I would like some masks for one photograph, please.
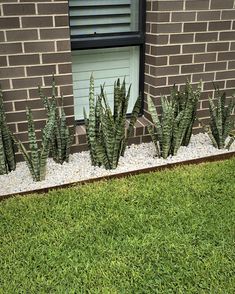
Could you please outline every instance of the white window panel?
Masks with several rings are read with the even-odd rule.
[[[73,81],[74,92],[75,110],[75,119],[78,120],[83,119],[83,108],[85,107],[87,112],[89,112],[88,106],[89,102],[89,83],[91,74],[92,72],[95,80],[95,95],[100,94],[100,85],[105,83],[105,90],[110,106],[113,107],[113,86],[115,81],[120,77],[121,81],[125,78],[127,87],[131,84],[131,92],[128,110],[130,113],[139,94],[139,46],[132,46],[130,47],[109,48],[101,49],[95,49],[72,51],[72,59]]]
[[[139,19],[138,15],[139,7],[139,0],[95,0],[69,0],[70,22],[71,32],[71,36],[91,35],[109,33],[118,33],[138,31],[138,25]]]

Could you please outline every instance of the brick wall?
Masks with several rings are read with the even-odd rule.
[[[73,107],[72,84],[71,66],[70,37],[68,21],[68,1],[60,1],[40,0],[36,1],[20,0],[1,0],[0,5],[0,81],[4,94],[5,109],[7,113],[7,118],[10,127],[14,133],[17,133],[19,138],[24,141],[27,141],[27,126],[25,113],[26,99],[28,99],[28,104],[33,110],[37,130],[39,131],[44,124],[46,117],[41,100],[40,101],[37,88],[39,84],[46,89],[45,93],[49,94],[52,72],[56,77],[56,83],[58,86],[58,94],[64,93],[65,110],[71,124],[73,124]]]
[[[191,83],[196,84],[202,79],[203,83],[203,92],[199,107],[198,115],[201,119],[208,117],[208,95],[213,95],[213,86],[212,81],[219,85],[220,89],[225,89],[230,96],[235,88],[235,0],[176,0],[172,1],[164,0],[157,1],[147,1],[146,45],[145,88],[146,93],[150,93],[155,99],[156,105],[159,105],[159,99],[160,95],[168,95],[173,84],[183,85],[188,78]],[[146,110],[145,115],[149,117]]]
[[[203,79],[203,93],[198,113],[201,118],[206,118],[208,114],[208,96],[213,94],[213,87],[211,80],[215,82],[230,95],[235,87],[235,0],[147,0],[146,46],[145,65],[145,94],[150,93],[158,107],[160,94],[169,94],[173,84],[183,85],[188,78],[194,85]],[[51,73],[55,74],[59,95],[63,93],[65,98],[65,110],[70,124],[74,125],[73,93],[72,84],[70,39],[68,20],[68,1],[52,0],[39,0],[35,1],[23,0],[1,0],[0,5],[0,80],[4,93],[4,103],[10,128],[23,142],[27,141],[27,125],[25,113],[26,100],[33,110],[38,135],[45,122],[46,116],[42,103],[38,95],[37,86],[42,85],[46,92],[50,96]],[[134,134],[128,143],[138,143],[150,141],[146,126],[149,116],[145,104],[145,117],[139,118]],[[87,149],[85,130],[84,126],[76,126],[75,143],[71,151],[79,151]],[[200,130],[196,124],[196,130]]]

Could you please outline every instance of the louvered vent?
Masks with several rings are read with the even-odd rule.
[[[69,0],[70,19],[71,35],[72,36],[90,35],[112,33],[130,32],[138,30],[138,0],[73,0]]]

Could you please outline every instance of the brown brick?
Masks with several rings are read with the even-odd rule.
[[[67,14],[68,12],[68,4],[66,3],[45,3],[41,4],[38,4],[38,13],[42,15],[50,15],[59,14]]]
[[[235,69],[235,61],[229,61],[228,65],[228,69]]]
[[[34,16],[32,17],[22,17],[22,26],[28,28],[48,27],[52,27],[53,25],[53,17],[51,16]]]
[[[197,42],[202,42],[217,41],[218,37],[218,33],[214,32],[210,32],[212,33],[196,33],[195,40]]]
[[[60,74],[65,73],[71,73],[72,71],[72,67],[71,63],[67,63],[69,64],[61,64],[58,66],[59,72]]]
[[[42,78],[36,77],[38,78],[28,78],[14,79],[12,80],[13,86],[15,89],[28,88],[39,87],[37,86],[42,85]]]
[[[2,45],[1,43],[0,50],[0,54],[13,54],[22,53],[22,47],[21,43],[3,43]]]
[[[196,13],[197,12],[187,12],[183,11],[185,12],[172,12],[172,19],[171,17],[172,22],[180,22],[191,21],[195,21]]]
[[[192,43],[193,41],[194,35],[192,34],[174,34],[170,36],[170,43],[172,44],[181,43],[179,44],[186,43]]]
[[[203,64],[194,64],[190,65],[183,65],[181,68],[181,73],[189,73],[202,72],[203,70]]]
[[[183,8],[183,1],[174,1],[158,0],[160,1],[156,1],[152,2],[152,10],[155,11],[173,11],[182,10]]]
[[[5,91],[4,94],[4,101],[9,101],[22,100],[27,98],[27,91],[25,90],[8,90],[10,91]]]
[[[41,52],[54,52],[55,50],[55,46],[53,41],[47,41],[45,42],[40,41],[36,42],[25,42],[24,44],[24,48],[26,53]]]
[[[42,54],[42,59],[43,63],[60,63],[71,62],[71,53],[52,53],[50,54]]]
[[[229,9],[231,10],[226,10],[222,11],[222,17],[221,15],[222,20],[228,20],[226,19],[234,20],[235,10],[235,9]]]
[[[55,39],[66,39],[70,37],[69,29],[67,28],[51,28],[49,29],[40,29],[40,38],[42,39],[46,39],[50,40]]]
[[[57,51],[71,51],[71,44],[70,40],[64,40],[62,41],[57,41],[56,43]]]
[[[54,65],[41,65],[39,66],[33,66],[27,67],[27,76],[36,76],[47,75],[51,75],[55,73],[56,73],[56,66]]]
[[[170,13],[168,12],[160,13],[162,12],[148,12],[146,15],[146,21],[149,22],[169,22],[170,18]]]
[[[25,111],[21,111],[23,112],[12,112],[7,114],[7,120],[11,122],[15,122],[24,121],[26,120],[26,116]]]
[[[38,88],[36,87],[37,88],[29,89],[29,97],[30,99],[39,98]],[[49,87],[43,87],[43,92],[46,96],[51,97],[52,93],[51,92],[51,83]],[[58,95],[58,87],[56,87],[56,95]]]
[[[180,53],[180,46],[178,45],[173,45],[171,46],[161,46],[163,47],[157,46],[152,46],[151,49],[151,54],[154,55],[163,55],[176,54]]]
[[[205,62],[216,61],[216,53],[206,53],[204,54],[195,54],[194,57],[194,62],[198,63],[199,62]]]
[[[174,75],[179,73],[179,66],[166,66],[162,67],[151,67],[150,72],[151,75],[158,76],[156,77],[163,76]]]
[[[186,9],[189,10],[201,10],[208,9],[209,7],[209,0],[198,0],[194,1],[195,0],[191,1],[186,1]]]
[[[5,41],[5,37],[3,31],[0,31],[0,42],[1,42]]]
[[[33,4],[3,4],[3,9],[4,15],[30,15],[35,14],[35,5]]]
[[[224,1],[218,0],[215,0],[211,1],[211,9],[229,9],[233,8],[234,2],[234,0],[228,0]]]
[[[226,68],[226,62],[214,62],[210,63],[206,63],[205,67],[205,71],[212,71],[225,70]]]
[[[153,76],[145,75],[145,83],[156,86],[159,86],[166,85],[166,80],[165,76],[164,78],[158,78]]]
[[[71,85],[63,85],[65,86],[61,86],[60,89],[61,92],[64,96],[68,95],[72,95],[73,93],[73,86]],[[73,102],[72,103],[73,99],[73,96],[71,99],[71,102],[68,103],[72,104]],[[68,97],[65,98],[68,99]]]
[[[24,68],[22,67],[8,67],[6,68],[1,68],[0,73],[0,78],[5,78],[20,77],[24,77]]]
[[[4,109],[6,113],[14,111],[13,110],[13,103],[11,102],[7,102],[9,103],[4,102]]]
[[[205,52],[205,44],[193,44],[191,45],[183,45],[183,53],[193,53],[198,52],[196,53],[201,52]]]
[[[168,79],[168,83],[169,85],[178,84],[185,84],[187,80],[191,81],[191,75],[180,75],[176,76],[170,77]]]
[[[221,32],[220,35],[219,39],[222,41],[227,40],[234,40],[235,38],[235,31],[231,31],[229,32]]]
[[[230,50],[235,50],[235,42],[231,42],[231,46]]]
[[[198,23],[185,23],[184,26],[184,32],[193,32],[206,31],[207,29],[207,23],[205,22],[200,22]]]
[[[220,11],[199,11],[197,14],[197,20],[200,21],[205,21],[216,20],[220,20]]]
[[[30,99],[30,100],[19,101],[14,103],[15,105],[16,111],[25,110],[26,108],[26,106],[28,106],[32,109],[44,109],[44,107],[41,99],[37,99],[33,100]]]
[[[18,128],[19,132],[26,132],[28,130],[28,126],[27,122],[18,122]],[[35,125],[35,129],[39,129],[39,130],[43,128],[45,126],[46,122],[46,120],[41,120],[37,121],[34,121]]]
[[[55,16],[55,26],[58,27],[69,26],[69,20],[68,16]]]
[[[7,60],[6,56],[0,56],[0,67],[8,65],[7,64]]]
[[[0,80],[1,86],[1,87],[3,90],[11,88],[10,87],[10,83],[9,79],[2,79]]]
[[[12,65],[26,65],[39,64],[40,62],[39,56],[38,54],[34,54],[28,55],[30,54],[25,54],[23,55],[19,55],[9,56],[9,64]]]
[[[167,63],[167,57],[158,57],[154,56],[146,55],[145,59],[145,63],[155,66],[157,66],[166,65]]]
[[[218,59],[219,61],[228,60],[235,60],[235,52],[221,52],[219,53],[218,54]]]
[[[227,51],[229,49],[229,45],[228,41],[227,43],[222,42],[224,43],[208,43],[207,47],[207,51],[211,52],[214,51]]]
[[[69,75],[65,75],[55,76],[55,80],[57,85],[64,85],[73,84],[72,75],[73,74],[67,74]],[[47,86],[51,85],[51,76],[46,76],[42,79],[44,79],[44,83],[46,87]]]
[[[3,17],[5,18],[0,18],[0,28],[3,29],[18,28],[20,27],[19,20],[19,18],[15,17]]]
[[[227,79],[234,78],[235,76],[235,70],[231,71],[227,71],[217,72],[216,75],[216,79],[220,80],[221,79]]]
[[[10,41],[20,41],[33,40],[37,40],[38,38],[38,34],[36,29],[34,30],[24,30],[20,29],[22,30],[14,30],[6,31],[7,40]]]
[[[146,7],[146,11],[150,11],[152,6],[152,2],[148,2],[147,0]]]
[[[209,25],[209,31],[214,31],[229,30],[231,26],[231,21],[219,21],[215,22],[210,22]]]
[[[169,34],[165,35],[158,35],[146,34],[146,43],[155,44],[153,45],[157,44],[161,44],[159,45],[166,44],[168,43]],[[148,52],[150,51],[145,51]]]
[[[200,80],[205,81],[213,81],[214,79],[214,73],[201,73],[199,74],[193,74],[193,78],[192,81],[195,82],[199,82]]]
[[[182,30],[182,25],[178,23],[169,23],[171,24],[165,23],[167,24],[163,23],[165,24],[152,24],[152,32],[155,33],[174,33],[181,32]]]
[[[227,88],[231,88],[234,89],[235,87],[235,80],[230,80],[226,81],[226,86]]]
[[[183,64],[192,63],[192,55],[177,55],[175,56],[170,56],[170,61],[168,62],[172,65],[173,64]]]

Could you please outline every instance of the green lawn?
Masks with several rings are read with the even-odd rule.
[[[136,176],[118,180],[111,180],[63,190],[51,192],[43,196],[21,197],[0,202],[0,293],[8,294],[15,293],[137,293],[235,293],[235,158],[223,162],[178,168],[174,170]]]

